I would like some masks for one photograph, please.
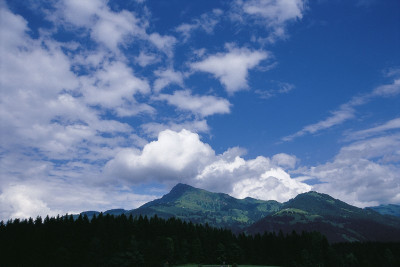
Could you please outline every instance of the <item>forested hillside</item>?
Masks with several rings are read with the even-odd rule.
[[[0,267],[17,266],[169,266],[186,263],[209,264],[233,263],[244,264],[291,266],[400,266],[400,243],[347,243],[330,245],[324,236],[316,232],[284,235],[272,233],[258,234],[253,236],[243,234],[235,235],[229,230],[214,228],[207,225],[197,225],[172,218],[166,220],[158,218],[116,216],[99,214],[90,220],[85,216],[80,216],[75,220],[70,216],[53,218],[21,220],[17,219],[0,224]]]

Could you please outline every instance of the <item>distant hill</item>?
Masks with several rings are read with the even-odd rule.
[[[110,210],[104,211],[103,214],[107,215],[107,214],[116,216],[124,214],[129,211],[122,209],[112,209]],[[80,213],[82,216],[85,215],[90,219],[95,215],[97,216],[101,213],[98,211],[85,211]],[[79,217],[79,214],[75,215],[73,215],[74,220],[75,219]]]
[[[369,207],[365,209],[371,209],[383,215],[389,215],[393,216],[398,217],[400,218],[400,205],[389,204],[385,205],[382,205],[373,207]]]
[[[377,212],[372,208],[363,209],[355,207],[333,198],[326,194],[311,192],[301,194],[285,203],[280,203],[276,201],[264,201],[251,198],[237,199],[222,193],[214,193],[183,184],[177,184],[170,192],[159,199],[151,201],[136,209],[127,211],[122,209],[109,210],[103,213],[113,215],[152,216],[156,215],[165,219],[174,217],[195,223],[208,224],[215,227],[230,228],[234,233],[246,232],[251,234],[269,232],[277,232],[281,230],[285,233],[308,231],[318,231],[326,235],[330,242],[355,241],[400,241],[400,219],[392,216],[383,215]],[[91,217],[98,212],[92,211],[81,213]]]
[[[306,231],[318,231],[324,234],[332,242],[355,241],[400,241],[400,220],[394,217],[384,216],[370,209],[363,209],[355,207],[333,198],[328,195],[314,192],[300,194],[282,205],[280,210],[267,216],[245,230],[249,233],[260,233],[266,231],[272,232],[281,230],[285,233],[289,233],[294,230],[297,232]]]

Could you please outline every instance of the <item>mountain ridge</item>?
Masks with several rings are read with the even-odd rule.
[[[269,215],[247,228],[246,232],[253,234],[267,231],[272,232],[283,231],[283,233],[289,233],[293,231],[318,231],[324,234],[332,242],[355,241],[400,241],[400,220],[395,217],[382,215],[375,211],[368,209],[362,209],[348,204],[338,199],[336,199],[326,194],[311,191],[306,193],[300,194],[294,198],[284,203],[280,211]]]
[[[183,184],[178,184],[167,194],[161,198],[149,202],[136,209],[129,211],[127,215],[139,216],[140,215],[154,216],[155,214],[162,218],[176,217],[185,220],[189,220],[195,223],[207,223],[212,226],[229,228],[237,232],[267,215],[279,209],[281,203],[272,200],[268,201],[259,200],[248,198],[241,200],[224,193],[214,193]]]
[[[400,241],[400,219],[389,215],[383,215],[370,208],[363,209],[352,206],[340,200],[325,194],[312,191],[300,194],[286,202],[282,203],[273,200],[265,201],[252,198],[238,199],[223,193],[214,193],[185,184],[180,183],[173,187],[170,192],[158,199],[148,202],[136,209],[129,210],[117,209],[106,211],[105,214],[118,215],[146,216],[151,217],[155,215],[165,219],[174,217],[195,223],[208,224],[215,227],[229,228],[235,233],[245,232],[251,234],[267,232],[277,232],[281,230],[285,233],[317,230],[326,235],[331,242],[356,241]]]

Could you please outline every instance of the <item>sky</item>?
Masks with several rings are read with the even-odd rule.
[[[310,190],[326,193],[358,207],[400,203],[400,2],[396,0],[250,0],[246,1],[122,0],[50,0],[0,0],[0,220],[72,213],[88,210],[103,211],[114,208],[132,209],[167,193],[176,183],[184,183],[214,192],[223,192],[237,198],[250,197],[283,202]]]

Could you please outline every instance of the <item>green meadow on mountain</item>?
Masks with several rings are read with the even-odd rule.
[[[390,215],[395,216],[400,218],[400,205],[391,204],[387,204],[385,205],[381,205],[374,207],[369,207],[369,209],[371,209],[381,214],[388,215]]]
[[[167,219],[172,217],[195,223],[206,224],[215,227],[227,228],[236,233],[243,232],[253,234],[268,232],[276,232],[291,233],[293,230],[297,232],[308,231],[318,231],[325,235],[330,242],[361,241],[400,241],[400,219],[394,216],[381,214],[371,208],[363,209],[355,207],[333,198],[326,194],[317,193],[313,191],[301,194],[285,203],[280,203],[276,201],[264,201],[251,198],[237,199],[222,193],[214,193],[184,184],[178,184],[167,194],[160,198],[147,203],[136,209],[128,211],[120,209],[106,211],[105,214],[116,215],[123,214],[127,215],[152,217],[156,215],[161,218]],[[82,213],[93,217],[94,211]]]
[[[295,230],[296,232],[307,231],[318,231],[322,233],[332,242],[355,241],[400,241],[400,222],[399,218],[383,215],[370,209],[363,209],[355,207],[333,198],[326,194],[322,194],[315,192],[309,192],[300,195],[283,204],[278,212],[269,215],[248,228],[247,232],[252,233],[280,231],[281,230],[285,233],[289,233]]]
[[[177,184],[171,191],[160,199],[155,200],[143,205],[137,209],[127,212],[133,216],[146,215],[150,217],[156,215],[162,218],[166,218],[175,217],[180,219],[192,221],[194,223],[207,223],[212,226],[217,227],[224,227],[229,228],[236,232],[252,224],[270,214],[279,210],[282,204],[276,201],[264,201],[251,198],[239,199],[234,198],[226,194],[209,192],[205,190],[199,189],[183,184]]]

